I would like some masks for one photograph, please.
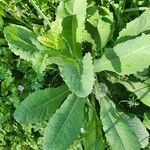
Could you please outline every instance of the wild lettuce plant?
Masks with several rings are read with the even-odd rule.
[[[76,149],[78,148],[87,150],[104,149],[108,147],[114,150],[137,150],[144,148],[148,145],[149,135],[147,129],[150,129],[149,121],[150,115],[149,111],[147,111],[150,106],[149,94],[150,87],[150,83],[148,78],[148,74],[143,75],[144,69],[148,69],[150,62],[150,35],[148,31],[150,30],[150,9],[144,11],[139,17],[128,23],[124,29],[119,34],[117,39],[110,42],[113,35],[115,24],[113,14],[108,8],[96,5],[94,1],[80,0],[61,0],[57,8],[55,21],[49,24],[50,30],[43,35],[38,35],[29,29],[23,26],[12,24],[8,25],[4,30],[5,37],[12,52],[22,59],[31,63],[33,68],[39,76],[43,76],[47,66],[54,64],[58,66],[63,81],[60,86],[56,88],[52,87],[42,90],[36,91],[28,96],[17,108],[14,114],[16,121],[20,123],[35,123],[49,121],[45,129],[43,147],[44,150],[57,150]],[[144,121],[142,122],[138,115],[132,113],[128,113],[121,108],[125,101],[132,107],[139,105],[143,105],[147,108],[144,112]],[[115,84],[120,85],[133,95],[131,99],[118,101],[114,100],[114,93],[117,89],[113,89]],[[132,75],[137,80],[130,80]],[[35,7],[37,4],[33,3]]]

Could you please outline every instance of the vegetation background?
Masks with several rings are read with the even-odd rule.
[[[44,76],[39,76],[32,68],[30,63],[25,61],[14,55],[8,47],[8,45],[4,37],[3,31],[4,27],[5,27],[11,23],[20,25],[24,26],[38,34],[44,34],[49,28],[49,24],[56,19],[55,12],[59,2],[59,0],[0,0],[0,150],[38,150],[42,149],[41,144],[43,140],[42,136],[43,136],[45,125],[46,127],[46,122],[41,124],[35,124],[21,125],[15,121],[13,114],[16,108],[20,103],[23,99],[33,92],[40,89],[44,89],[48,87],[56,87],[60,84],[62,80],[59,74],[58,69],[54,69],[49,66],[46,69]],[[114,28],[113,37],[108,43],[108,45],[113,45],[119,33],[119,31],[125,27],[127,23],[140,16],[142,12],[150,7],[150,0],[94,0],[97,5],[106,7],[110,9],[114,16],[115,20]],[[141,104],[140,107],[136,106],[136,103],[130,104],[124,102],[124,106],[120,106],[128,112],[136,113],[140,117],[143,112],[149,108]],[[123,99],[128,99],[130,93],[124,88],[119,85],[116,85],[110,88],[115,91],[114,97]],[[150,69],[146,69],[145,73],[148,77],[150,74]],[[146,150],[150,150],[150,144],[144,149]],[[119,88],[121,90],[116,90]],[[38,5],[39,11],[37,8]]]

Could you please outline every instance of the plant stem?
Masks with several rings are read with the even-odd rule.
[[[119,5],[120,11],[123,11],[125,7],[126,0],[120,0]]]
[[[128,12],[137,11],[141,11],[148,10],[150,8],[148,7],[136,7],[138,8],[133,8],[125,9],[123,12],[123,13]]]
[[[51,27],[51,24],[47,18],[36,4],[35,2],[31,0],[31,3],[33,6],[44,20],[45,20],[50,27]]]

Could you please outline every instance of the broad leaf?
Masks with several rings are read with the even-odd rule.
[[[146,112],[144,113],[144,117],[143,124],[144,124],[146,128],[150,130],[150,112]]]
[[[33,67],[34,69],[41,73],[45,70],[46,66],[54,63],[55,64],[59,65],[65,62],[65,61],[74,62],[74,60],[71,56],[67,51],[68,50],[63,49],[64,47],[61,48],[61,49],[57,48],[61,45],[58,46],[57,44],[58,47],[54,46],[55,49],[51,48],[48,48],[43,45],[41,45],[37,40],[33,40],[32,38],[32,43],[39,49],[41,50],[39,52],[34,55],[36,56],[32,59]],[[51,45],[50,42],[49,44]]]
[[[104,54],[101,59],[96,60],[94,64],[95,70],[95,72],[100,72],[105,70],[112,71],[116,72],[122,75],[126,75],[133,74],[139,71],[143,71],[145,67],[147,69],[150,64],[149,57],[150,59],[150,35],[142,35],[142,36],[132,40],[129,40],[123,43],[121,43],[116,46],[112,49],[106,49],[105,53]]]
[[[121,82],[121,84],[122,84],[130,91],[137,95],[138,99],[144,103],[146,105],[150,107],[150,82],[149,84],[144,82],[143,83],[141,82],[128,82],[130,83],[126,82]]]
[[[92,91],[94,83],[94,73],[93,69],[92,58],[90,53],[89,53],[85,55],[82,61],[83,62],[71,63],[67,62],[61,65],[59,65],[60,73],[63,78],[63,79],[66,83],[71,91],[77,95],[77,96],[81,97],[85,97],[89,95]]]
[[[96,82],[94,86],[94,90],[95,96],[97,100],[101,100],[103,98],[109,93],[107,85],[104,83],[100,83]]]
[[[97,28],[100,35],[101,41],[101,48],[104,48],[111,37],[113,29],[113,14],[109,11],[110,10],[104,7],[101,7],[99,11],[102,12],[102,10],[104,14],[99,16],[101,17],[100,18],[98,22]]]
[[[87,14],[88,16],[86,26],[87,32],[90,33],[90,34],[92,38],[95,42],[97,50],[98,51],[102,50],[100,49],[104,47],[105,47],[107,43],[111,36],[111,34],[113,27],[112,28],[113,22],[113,16],[111,12],[107,8],[103,7],[90,6],[87,10]]]
[[[140,16],[134,20],[130,22],[126,25],[126,29],[125,27],[121,32],[120,30],[119,36],[117,42],[122,42],[129,39],[130,38],[131,38],[138,35],[139,34],[145,31],[150,30],[150,9],[146,10],[144,13],[140,14],[142,15]]]
[[[43,90],[40,90],[35,92],[30,95],[22,102],[20,106],[18,106],[14,114],[15,119],[20,123],[34,123],[41,122],[45,120],[50,118],[53,114],[56,111],[67,96],[69,93],[69,91],[66,86],[60,86],[62,87],[55,88],[51,88]]]
[[[60,34],[61,34],[62,28],[61,23],[57,20],[53,22],[52,23],[50,31],[49,31],[44,35],[38,37],[38,41],[42,43],[42,44],[46,46],[60,51],[60,52],[66,48]]]
[[[66,150],[74,141],[78,136],[79,132],[80,134],[80,129],[82,125],[83,114],[84,106],[84,99],[82,98],[77,97],[75,94],[70,94],[72,95],[69,95],[65,102],[62,105],[56,112],[52,117],[49,122],[47,127],[46,128],[44,136],[44,150],[55,150],[57,149],[62,150]]]
[[[7,41],[9,46],[12,51],[13,52],[21,58],[25,60],[30,61],[33,59],[35,53],[39,51],[40,50],[36,48],[36,46],[32,44],[32,39],[36,39],[36,35],[31,31],[24,27],[23,26],[15,25],[11,24],[13,25],[10,25],[6,27],[5,27],[4,31],[5,37]]]
[[[59,52],[55,51],[52,49],[40,44],[37,39],[37,37],[33,32],[26,28],[22,26],[12,24],[6,27],[5,27],[4,31],[6,40],[7,40],[9,47],[13,53],[23,59],[32,63],[34,69],[37,73],[42,74],[48,64],[47,65],[47,60],[50,60],[50,55],[51,57],[58,56],[59,54]]]
[[[139,118],[135,117],[131,119],[126,115],[124,115],[124,118],[127,122],[134,133],[138,138],[139,143],[140,141],[141,147],[142,148],[144,148],[148,145],[149,141],[149,134],[148,132],[142,123]]]
[[[5,37],[8,43],[9,47],[14,54],[20,57],[20,58],[25,60],[31,62],[35,60],[35,55],[40,51],[36,46],[32,44],[32,40],[35,39],[36,41],[36,36],[33,32],[22,26],[16,25],[10,25],[6,27],[5,26],[4,34],[5,32]],[[37,65],[33,63],[34,68]],[[39,70],[35,70],[38,72],[39,72]],[[40,68],[39,65],[38,68]]]
[[[101,123],[96,114],[95,111],[92,110],[94,109],[93,107],[91,111],[92,115],[91,113],[92,117],[90,121],[89,121],[85,130],[84,140],[84,144],[83,142],[85,149],[86,150],[103,150],[104,148],[103,138],[102,133]]]
[[[140,150],[140,143],[139,143],[137,138],[132,132],[129,125],[125,123],[121,116],[118,114],[116,109],[115,108],[113,103],[107,98],[103,98],[100,102],[101,109],[100,112],[100,116],[102,123],[104,132],[105,132],[106,139],[113,150]]]
[[[62,24],[62,36],[66,42],[66,43],[73,55],[80,57],[81,57],[81,42],[83,41],[83,37],[84,25],[86,16],[86,12],[87,2],[86,0],[64,0],[62,1],[61,1],[58,7],[57,12],[56,19],[63,23]]]
[[[48,33],[43,36],[39,36],[38,38],[39,42],[40,42],[44,45],[48,47],[53,48],[58,50],[59,49],[64,49],[64,47],[65,47],[63,42],[61,38],[59,37],[60,36],[55,34],[57,33],[53,34],[50,30]]]
[[[75,17],[77,22],[77,27],[78,27],[76,32],[77,36],[76,34],[76,41],[80,43],[82,40],[83,39],[82,34],[84,29],[84,25],[86,16],[86,12],[87,2],[86,0],[65,0],[61,1],[58,7],[57,12],[57,19],[61,19],[63,20],[68,17],[72,17],[72,19],[70,23],[70,25],[71,23],[74,30],[74,24],[73,24],[75,20],[74,21]],[[75,34],[74,32],[73,34]]]

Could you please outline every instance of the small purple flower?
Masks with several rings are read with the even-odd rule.
[[[18,91],[20,91],[22,93],[24,90],[24,86],[20,85],[18,87]]]

